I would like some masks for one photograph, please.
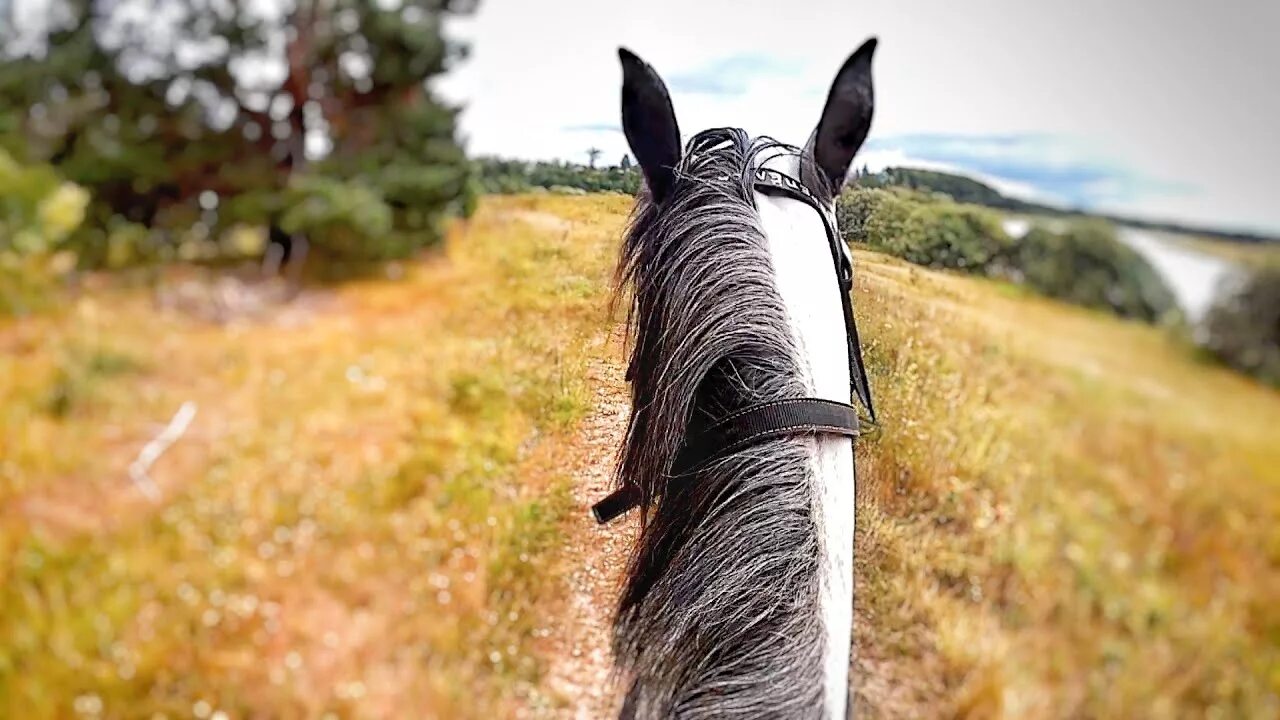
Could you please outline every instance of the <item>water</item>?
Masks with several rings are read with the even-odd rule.
[[[1145,258],[1170,288],[1189,322],[1195,325],[1201,321],[1230,278],[1240,272],[1238,266],[1227,260],[1181,246],[1159,233],[1135,228],[1117,227],[1118,238]],[[1030,229],[1031,221],[1018,217],[1006,217],[1001,220],[1004,231],[1012,238],[1021,238]]]
[[[1031,222],[1023,218],[1006,216],[1001,220],[1002,227],[1005,233],[1011,238],[1017,239],[1023,237],[1029,230],[1031,226]]]
[[[1171,289],[1189,321],[1194,324],[1201,321],[1229,279],[1239,271],[1238,267],[1230,261],[1180,246],[1157,233],[1138,229],[1121,227],[1117,229],[1119,239],[1144,257],[1162,277]]]

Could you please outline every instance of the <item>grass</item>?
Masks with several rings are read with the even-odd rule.
[[[606,281],[628,200],[619,196],[488,198],[471,224],[454,227],[444,252],[403,266],[398,280],[369,278],[308,295],[273,318],[217,326],[154,308],[140,288],[109,284],[44,315],[0,322],[0,717],[325,716],[503,717],[556,704],[541,687],[546,632],[562,601],[560,547],[571,516],[564,469],[577,451],[572,434],[590,399],[583,368],[603,347]],[[932,272],[858,251],[856,304],[884,431],[859,447],[857,690],[860,717],[1068,718],[1276,717],[1280,712],[1280,394],[1196,358],[1162,332],[981,280]],[[153,506],[131,487],[126,467],[187,399],[199,403],[195,423],[151,471],[164,498]]]
[[[1280,242],[1259,242],[1253,243],[1192,236],[1169,235],[1173,242],[1186,248],[1236,263],[1247,268],[1262,264],[1280,264]]]
[[[331,290],[313,290],[274,317],[217,325],[156,308],[142,289],[111,283],[50,314],[0,323],[0,717],[72,717],[380,716],[410,709],[416,717],[508,717],[516,707],[550,703],[537,688],[544,661],[533,649],[551,621],[546,609],[556,601],[558,537],[569,507],[563,463],[549,461],[586,409],[585,362],[599,347],[612,254],[627,201],[616,197],[587,204],[547,197],[487,200],[472,222],[454,227],[445,250],[404,266],[397,280],[369,278]],[[131,486],[127,467],[142,447],[188,399],[199,405],[192,427],[151,470],[163,500],[154,506]]]
[[[1280,393],[1196,360],[1159,330],[1028,296],[1011,295],[992,283],[930,272],[862,251],[856,302],[885,428],[881,437],[860,447],[858,640],[865,649],[863,667],[886,676],[855,678],[868,715],[887,717],[1275,717],[1280,711],[1280,513],[1280,455],[1273,430],[1280,421]]]

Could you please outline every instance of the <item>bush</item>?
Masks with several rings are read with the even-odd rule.
[[[321,176],[295,178],[285,197],[285,208],[280,221],[280,228],[287,234],[304,233],[313,248],[320,254],[342,259],[382,259],[407,254],[406,248],[400,247],[393,236],[392,210],[375,190],[359,182],[345,182]]]
[[[66,182],[48,165],[22,166],[0,150],[0,315],[24,314],[45,308],[52,303],[54,289],[59,280],[75,269],[76,255],[63,248],[64,242],[82,223],[89,200],[88,193],[75,184]]]
[[[945,199],[910,191],[854,187],[842,195],[837,204],[837,217],[846,241],[866,244],[873,248],[924,266],[961,270],[981,274],[991,273],[994,264],[1007,255],[1011,242],[1001,227],[999,218],[995,213],[979,207],[957,204]]]
[[[1050,297],[1152,322],[1165,319],[1177,309],[1175,298],[1151,266],[1139,254],[1119,241],[1109,223],[1093,219],[1078,221],[1059,234],[1037,226],[1018,242],[1008,237],[996,212],[977,206],[955,203],[946,196],[899,188],[876,188],[855,186],[845,191],[837,201],[837,218],[846,241],[863,244],[922,266],[959,270],[970,273],[1012,280]]]
[[[1032,228],[1016,246],[1006,271],[1013,280],[1020,282],[1047,296],[1084,306],[1108,310],[1118,315],[1153,322],[1161,321],[1176,311],[1177,305],[1173,294],[1146,260],[1134,250],[1120,242],[1109,223],[1098,219],[1073,222],[1064,232],[1056,233],[1039,226]]]
[[[911,262],[937,268],[956,269],[979,274],[991,274],[993,263],[1004,256],[1010,248],[1010,240],[1004,232],[996,215],[984,209],[950,203],[939,203],[917,207],[906,220],[900,239],[902,244],[899,255]]]
[[[902,233],[902,227],[914,206],[907,193],[858,187],[852,187],[837,198],[836,209],[837,221],[846,242],[865,244],[890,253],[889,241]]]
[[[1198,336],[1200,343],[1208,352],[1228,366],[1252,375],[1272,385],[1280,387],[1280,265],[1267,265],[1254,270],[1236,287],[1221,293],[1206,315]]]

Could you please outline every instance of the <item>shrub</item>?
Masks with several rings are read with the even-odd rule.
[[[1025,284],[1044,295],[1083,306],[1109,310],[1117,315],[1154,322],[1164,319],[1174,312],[1177,306],[1174,296],[1147,261],[1135,251],[1119,241],[1111,224],[1100,220],[1083,220],[1072,223],[1064,232],[1056,233],[1039,226],[1033,227],[1017,245],[1012,254],[1007,271],[1011,278]]]
[[[975,273],[987,273],[994,262],[1005,256],[1010,248],[1010,240],[1002,229],[997,214],[982,208],[954,203],[946,199],[906,190],[853,187],[842,195],[837,204],[837,218],[846,241],[866,244],[873,248],[924,266],[962,270]]]
[[[945,196],[898,188],[874,188],[855,186],[844,192],[837,201],[837,219],[847,242],[861,243],[916,264],[1008,279],[1054,298],[1152,322],[1168,318],[1177,308],[1174,296],[1146,260],[1118,240],[1109,222],[1092,219],[1075,222],[1060,234],[1036,226],[1019,241],[1012,240],[1004,230],[998,213],[978,206],[955,203]]]
[[[408,251],[393,231],[392,211],[380,194],[368,186],[358,182],[345,182],[320,176],[299,177],[291,185],[285,197],[285,208],[279,225],[284,232],[305,234],[313,249],[321,254],[344,259],[381,259],[406,255]]]
[[[1249,273],[1238,286],[1221,293],[1206,315],[1198,334],[1199,343],[1212,355],[1227,365],[1256,377],[1272,385],[1280,386],[1280,265],[1261,266]]]
[[[59,280],[75,269],[76,255],[62,248],[64,242],[82,223],[89,200],[88,193],[75,184],[66,182],[48,165],[21,165],[0,150],[0,315],[24,314],[45,308],[52,303],[54,289]]]
[[[900,200],[894,192],[887,190],[863,188],[855,186],[845,191],[837,200],[835,209],[837,221],[846,242],[866,244],[883,250],[881,240],[896,236],[901,224],[910,212],[910,206]],[[886,222],[897,222],[899,227],[887,229],[876,224]]]
[[[898,254],[911,262],[937,268],[956,269],[979,274],[988,274],[994,261],[1003,257],[1010,247],[1010,240],[1004,232],[996,215],[988,210],[948,202],[920,206],[914,209],[906,221],[900,236],[902,246]]]

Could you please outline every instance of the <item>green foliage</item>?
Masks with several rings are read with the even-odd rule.
[[[1193,227],[1177,223],[1155,221],[1111,215],[1097,215],[1079,210],[1035,203],[1008,196],[983,182],[961,175],[922,169],[898,167],[888,167],[877,173],[870,172],[865,168],[855,171],[853,178],[857,185],[866,188],[881,188],[908,189],[928,194],[943,194],[957,202],[981,205],[998,209],[1045,216],[1084,219],[1095,217],[1128,226],[1181,234],[1187,234],[1254,243],[1271,241],[1276,239],[1252,233]]]
[[[865,244],[884,250],[882,243],[901,234],[902,227],[913,206],[901,196],[908,193],[889,190],[871,189],[854,186],[845,191],[839,199],[835,207],[838,224],[847,242]]]
[[[1176,308],[1175,298],[1148,263],[1138,254],[1118,241],[1111,226],[1103,220],[1077,221],[1061,234],[1037,227],[1021,240],[1015,242],[1003,232],[998,214],[980,207],[955,203],[945,196],[902,187],[880,188],[857,185],[846,190],[837,201],[837,217],[847,242],[861,243],[916,264],[1011,280],[1045,295],[1084,306],[1109,310],[1119,315],[1154,322],[1167,318]]]
[[[26,255],[47,252],[55,248],[82,223],[89,196],[82,188],[64,181],[53,168],[47,165],[22,166],[4,151],[0,149],[0,251]]]
[[[390,4],[349,0],[296,4],[279,16],[263,13],[252,4],[157,0],[148,11],[153,20],[145,32],[123,32],[130,6],[86,0],[51,0],[24,14],[11,7],[0,21],[0,145],[28,164],[53,166],[61,176],[87,189],[93,198],[82,227],[67,240],[87,266],[107,266],[114,262],[215,256],[224,246],[225,231],[234,226],[282,226],[316,228],[315,246],[342,249],[330,257],[377,259],[438,242],[443,214],[465,213],[475,195],[470,166],[455,136],[456,112],[428,91],[426,81],[446,71],[467,49],[442,35],[443,16],[474,11],[476,2],[460,0],[411,0]],[[280,63],[282,78],[240,78],[231,69],[250,58]],[[359,214],[314,179],[325,178],[330,189],[348,185],[362,190],[375,207]],[[399,236],[389,241],[368,235],[374,227],[393,228]],[[297,192],[323,199],[298,210]],[[147,229],[145,243],[134,225]]]
[[[900,255],[918,264],[985,274],[991,271],[993,261],[1000,259],[1010,246],[1010,241],[1002,229],[998,218],[988,210],[946,202],[920,205],[913,210],[906,220],[901,237],[903,244]]]
[[[837,205],[837,213],[846,241],[862,243],[921,265],[980,273],[989,273],[994,263],[1004,257],[1010,246],[1010,240],[1003,231],[995,214],[982,208],[954,203],[907,190],[854,187],[842,195]]]
[[[641,175],[637,167],[632,164],[629,157],[624,156],[620,165],[609,167],[592,167],[572,163],[539,161],[535,162],[488,157],[479,158],[475,162],[477,176],[484,192],[499,194],[525,193],[537,187],[561,193],[570,188],[587,192],[616,192],[634,195],[638,193],[642,184]]]
[[[1212,355],[1229,366],[1254,376],[1272,385],[1280,387],[1280,264],[1260,266],[1250,272],[1238,286],[1222,294],[1206,315],[1201,330],[1200,344]]]
[[[1041,227],[1034,227],[1018,244],[1013,257],[1011,272],[1015,278],[1045,295],[1083,306],[1109,310],[1118,315],[1154,322],[1164,319],[1176,310],[1176,300],[1149,263],[1136,252],[1119,241],[1111,224],[1101,220],[1072,222],[1063,233],[1055,233]]]
[[[286,207],[280,219],[280,228],[290,234],[300,233],[306,235],[316,249],[340,257],[361,257],[385,253],[387,248],[377,246],[389,238],[392,228],[392,211],[377,192],[357,181],[345,182],[322,176],[303,176],[295,179],[286,193]]]
[[[0,149],[0,315],[17,315],[39,310],[52,305],[54,289],[59,279],[75,267],[75,255],[61,249],[64,239],[80,227],[89,197],[82,188],[62,180],[52,168],[46,165],[21,165]]]
[[[870,188],[904,188],[927,193],[942,193],[959,203],[969,203],[1007,209],[1025,209],[1027,204],[1005,196],[990,186],[967,177],[953,174],[920,169],[889,167],[878,173],[860,174],[857,179],[859,186]]]

